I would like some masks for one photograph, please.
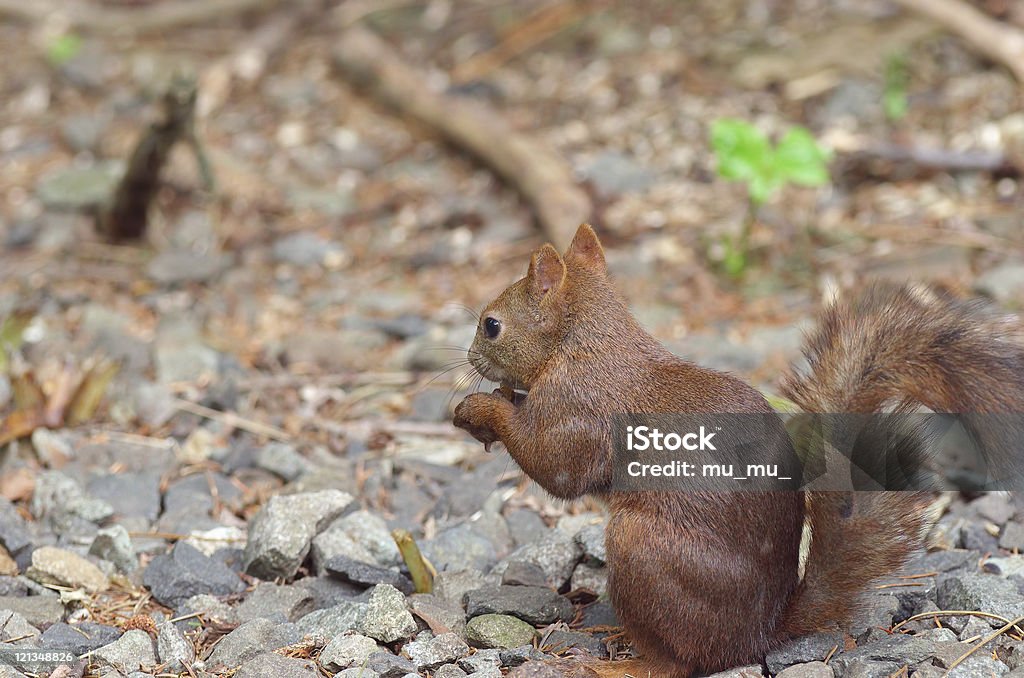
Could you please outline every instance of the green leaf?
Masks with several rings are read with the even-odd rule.
[[[819,146],[810,132],[802,127],[792,127],[779,143],[775,151],[774,165],[783,183],[788,180],[798,184],[809,186],[819,186],[828,183],[829,177],[827,162],[829,155],[827,151]]]
[[[82,46],[82,41],[80,37],[74,34],[65,34],[58,37],[51,42],[47,49],[47,56],[51,64],[58,67],[68,62],[78,54]]]
[[[748,180],[758,176],[765,176],[769,168],[771,149],[768,139],[754,126],[744,121],[730,118],[713,121],[711,133],[711,143],[717,158],[717,171],[723,178],[737,180]]]
[[[907,91],[909,79],[905,55],[897,53],[889,56],[885,66],[885,84],[882,103],[886,116],[893,121],[897,121],[903,118],[907,114],[909,107]]]

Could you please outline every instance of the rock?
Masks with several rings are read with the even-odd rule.
[[[326,639],[333,638],[348,631],[354,630],[360,627],[362,619],[367,613],[368,603],[353,600],[339,603],[333,607],[312,612],[299,619],[296,625],[303,634],[312,635],[317,635]]]
[[[473,646],[483,648],[514,648],[531,643],[536,633],[534,628],[529,624],[513,616],[494,614],[485,614],[473,618],[467,624],[466,634],[468,642]]]
[[[713,674],[707,678],[763,678],[763,672],[760,665],[749,665],[747,666],[737,667]]]
[[[976,499],[969,504],[969,509],[976,512],[982,517],[989,521],[998,525],[1003,525],[1011,519],[1016,511],[1007,494],[1002,492],[989,492]]]
[[[336,490],[325,491],[272,497],[250,523],[248,540],[245,551],[244,562],[245,571],[254,576],[265,579],[293,576],[308,553],[313,537],[329,522],[338,516],[353,500],[352,495]]]
[[[172,623],[165,621],[157,625],[157,652],[160,662],[166,665],[165,670],[176,671],[183,671],[185,664],[190,665],[196,659],[193,645],[177,627]]]
[[[502,576],[500,583],[511,586],[522,586],[547,587],[547,578],[540,566],[532,562],[524,561],[513,561],[508,563]]]
[[[139,670],[143,667],[153,667],[158,663],[152,639],[145,631],[134,629],[126,632],[117,640],[96,650],[92,656],[102,664],[108,665],[124,673]]]
[[[205,251],[199,252],[189,249],[173,248],[160,251],[146,266],[146,273],[150,279],[163,286],[183,285],[190,283],[205,283],[214,279],[226,270],[231,264],[231,256]]]
[[[455,662],[467,656],[471,652],[469,647],[456,633],[444,633],[431,638],[413,641],[403,646],[403,652],[416,664],[418,671],[431,671],[443,664]]]
[[[437,668],[434,673],[434,678],[465,678],[467,674],[456,664],[446,664]]]
[[[23,555],[27,558],[32,544],[32,535],[28,524],[9,500],[0,496],[0,546],[4,547],[10,556],[16,560]]]
[[[115,641],[121,636],[121,630],[111,626],[89,622],[82,622],[74,625],[58,622],[49,626],[43,633],[40,639],[40,647],[47,649],[66,650],[70,651],[77,655],[81,655],[94,651]]]
[[[632,158],[617,151],[610,150],[601,152],[592,159],[582,170],[583,175],[593,183],[598,192],[607,197],[615,196],[624,193],[638,192],[647,189],[654,183],[656,176],[652,171],[636,163]]]
[[[992,557],[985,560],[981,568],[983,572],[995,574],[1010,578],[1024,576],[1024,555],[1012,555],[1004,557]]]
[[[535,563],[543,570],[547,579],[548,586],[556,590],[560,589],[564,584],[568,582],[582,553],[582,548],[572,537],[559,530],[552,530],[539,541],[522,546],[510,555],[506,562],[518,560]]]
[[[765,659],[766,666],[771,674],[776,674],[789,666],[811,662],[822,662],[831,652],[842,652],[845,645],[842,633],[818,633],[797,638],[770,652]]]
[[[235,625],[239,623],[235,610],[225,603],[208,594],[199,594],[189,598],[178,608],[176,616],[180,617],[196,613],[200,613],[207,619],[230,625]]]
[[[577,532],[574,537],[574,541],[581,547],[585,559],[589,564],[596,565],[601,565],[605,563],[607,557],[605,547],[605,530],[603,525],[599,524],[592,524],[584,527]]]
[[[257,466],[280,477],[286,481],[292,481],[313,470],[313,464],[298,452],[294,446],[283,443],[273,442],[264,446],[257,452],[255,461]]]
[[[32,552],[32,564],[25,573],[29,578],[41,584],[65,586],[76,589],[81,588],[88,592],[93,593],[107,589],[108,579],[98,567],[84,558],[70,551],[45,545]]]
[[[976,610],[989,612],[1014,619],[1024,607],[1024,598],[1011,581],[996,576],[969,572],[943,575],[940,579],[937,591],[937,603],[941,609],[958,610]]]
[[[881,641],[858,647],[835,656],[829,661],[838,678],[844,678],[848,669],[858,670],[854,663],[860,661],[883,662],[895,662],[897,666],[909,663],[913,664],[934,656],[938,648],[938,644],[933,641],[913,637],[908,635],[896,634]]]
[[[237,617],[242,623],[258,618],[264,618],[274,620],[294,621],[311,612],[313,605],[313,597],[310,591],[296,586],[280,585],[272,583],[261,583],[250,593],[236,610]]]
[[[1004,549],[1012,551],[1024,552],[1024,523],[1016,522],[1007,522],[999,538],[999,546]]]
[[[438,570],[465,570],[486,571],[497,561],[497,552],[491,541],[474,530],[467,524],[462,524],[443,531],[422,545],[425,554]]]
[[[371,655],[383,649],[371,638],[356,634],[344,633],[333,638],[323,650],[320,656],[320,662],[328,671],[336,671],[353,666],[362,666]]]
[[[103,114],[74,114],[65,118],[60,125],[61,137],[75,153],[96,150],[110,122],[110,116]]]
[[[411,580],[395,571],[362,562],[343,556],[335,556],[326,563],[324,568],[327,574],[337,577],[342,581],[358,585],[366,588],[382,583],[387,583],[407,595],[414,592],[414,587]]]
[[[134,571],[138,566],[138,561],[128,531],[121,525],[114,525],[98,530],[89,550],[89,554],[106,560],[114,564],[117,569],[123,573]]]
[[[389,584],[378,584],[372,591],[365,614],[360,621],[357,630],[361,633],[384,643],[390,643],[411,637],[417,630],[416,622],[407,608],[405,598],[402,593]]]
[[[30,506],[31,513],[39,519],[47,519],[57,532],[61,532],[66,527],[74,524],[73,519],[76,518],[93,523],[98,523],[111,517],[114,513],[113,507],[107,502],[88,496],[75,480],[58,471],[43,471],[37,478]]]
[[[0,614],[0,643],[22,647],[36,647],[42,632],[27,621],[24,616],[9,610],[2,610]]]
[[[37,195],[46,207],[59,210],[84,211],[101,205],[112,193],[123,171],[123,163],[110,161],[97,163],[86,167],[70,166],[59,169],[44,176],[37,185]]]
[[[567,622],[572,620],[574,613],[573,605],[565,598],[547,588],[524,586],[500,586],[480,589],[468,592],[465,597],[467,616],[472,617],[487,614],[511,615],[537,626],[549,624],[559,620]]]
[[[214,648],[207,662],[207,666],[233,668],[263,653],[297,642],[302,639],[303,634],[295,624],[278,624],[266,619],[254,619],[238,627],[222,638]]]
[[[63,466],[74,457],[74,451],[67,439],[61,434],[46,428],[37,428],[31,435],[31,441],[38,458],[47,466],[53,468],[59,468]]]
[[[597,638],[589,634],[581,632],[556,629],[547,634],[544,644],[541,649],[546,652],[560,655],[570,648],[582,649],[595,658],[606,658],[608,654],[605,645]]]
[[[341,527],[335,524],[329,527],[315,537],[312,542],[311,555],[314,569],[320,576],[327,572],[327,563],[335,557],[344,557],[356,562],[368,564],[374,563],[375,559],[368,549],[358,543]]]
[[[777,678],[834,678],[834,674],[831,668],[823,662],[816,661],[814,662],[796,664],[786,668],[777,675]]]
[[[178,315],[171,315],[162,318],[158,326],[154,346],[157,380],[163,384],[182,382],[192,383],[205,379],[209,379],[217,374],[220,361],[219,353],[205,344],[202,338],[200,330],[192,319]]]
[[[165,513],[179,513],[187,510],[208,513],[214,508],[214,501],[211,492],[211,480],[221,502],[229,503],[234,501],[240,497],[241,492],[228,477],[223,474],[214,472],[199,474],[193,474],[172,482],[168,487],[163,499]]]
[[[313,599],[313,610],[325,609],[353,599],[364,592],[363,588],[324,576],[308,576],[296,581],[294,585],[309,592]]]
[[[416,676],[416,668],[414,663],[409,659],[404,657],[393,655],[387,652],[377,652],[370,656],[366,663],[366,668],[377,673],[382,678],[400,678],[410,673]]]
[[[275,260],[282,263],[286,263],[301,267],[336,262],[345,258],[344,248],[338,243],[327,240],[315,233],[307,231],[300,231],[277,239],[272,246],[272,253]]]
[[[168,555],[158,556],[151,561],[143,574],[143,582],[149,588],[157,601],[174,609],[197,594],[208,594],[219,596],[240,592],[245,589],[245,585],[235,572],[223,564],[203,554],[189,544],[179,541]]]
[[[18,614],[25,618],[32,626],[42,628],[55,623],[61,621],[64,615],[64,608],[58,596],[52,595],[36,595],[23,597],[17,596],[0,596],[0,611],[7,610]]]
[[[409,604],[416,616],[428,621],[432,629],[438,624],[464,638],[466,624],[465,613],[460,605],[431,594],[415,594],[409,597]]]
[[[472,673],[490,668],[499,668],[501,665],[501,650],[497,649],[481,649],[468,656],[458,661],[458,666],[468,673]]]
[[[366,667],[361,666],[345,669],[335,674],[334,678],[379,678],[379,674]]]
[[[160,489],[161,471],[132,472],[101,475],[90,481],[87,487],[89,495],[106,502],[114,509],[114,513],[119,516],[140,516],[149,521],[154,521],[159,517],[161,506],[161,496]]]
[[[1018,263],[1008,263],[988,270],[975,280],[975,290],[990,297],[1001,303],[1019,302],[1024,296],[1024,264]]]
[[[529,661],[550,659],[551,656],[537,650],[532,644],[528,644],[500,650],[501,664],[509,666],[518,666]]]
[[[438,573],[434,580],[433,592],[436,596],[461,606],[464,595],[469,591],[481,588],[487,583],[479,571],[469,570],[460,570],[458,571],[443,571]]]
[[[289,658],[273,652],[264,652],[243,663],[236,673],[234,673],[234,678],[320,678],[315,664],[311,661],[306,659]]]
[[[374,330],[360,329],[335,331],[311,330],[285,338],[284,357],[288,363],[308,363],[326,370],[356,370],[365,368],[368,353],[385,347],[389,341],[383,333]]]
[[[875,661],[868,659],[858,659],[849,664],[849,666],[844,669],[843,678],[888,678],[899,671],[901,665],[899,662],[887,661]]]
[[[387,523],[378,515],[360,510],[349,514],[337,520],[333,526],[341,530],[370,553],[377,564],[385,567],[400,564],[402,559]]]
[[[571,590],[583,589],[591,591],[599,597],[603,597],[607,595],[608,591],[608,570],[604,567],[596,567],[585,562],[581,562],[574,571],[571,579],[570,588]]]
[[[492,667],[489,667],[470,674],[467,674],[473,678],[502,678],[502,673],[500,669]]]

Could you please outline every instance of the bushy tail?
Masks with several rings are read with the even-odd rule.
[[[1019,329],[1014,323],[991,312],[983,303],[960,301],[936,290],[876,285],[850,300],[838,302],[824,312],[817,328],[808,338],[805,350],[808,369],[785,380],[782,393],[806,412],[871,414],[888,409],[899,411],[920,403],[934,411],[987,415],[1024,412],[1024,349],[1017,341]],[[846,623],[856,614],[859,597],[870,582],[898,568],[921,543],[929,521],[928,496],[910,492],[808,492],[807,511],[811,540],[804,578],[790,602],[780,630],[789,636],[810,632],[831,622]],[[985,430],[973,431],[984,446]]]

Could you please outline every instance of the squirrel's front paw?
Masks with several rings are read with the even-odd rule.
[[[502,397],[491,394],[476,393],[468,396],[456,407],[453,419],[453,425],[466,431],[476,439],[485,444],[486,449],[499,438],[491,423],[496,404],[501,402],[508,403]]]

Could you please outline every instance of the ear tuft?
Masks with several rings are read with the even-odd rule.
[[[565,264],[557,251],[551,244],[545,244],[532,255],[527,277],[531,280],[535,291],[542,295],[550,291],[560,288],[565,276]]]
[[[572,259],[587,265],[599,268],[603,270],[606,266],[603,248],[593,228],[588,223],[583,223],[579,227],[565,255],[566,260]]]

